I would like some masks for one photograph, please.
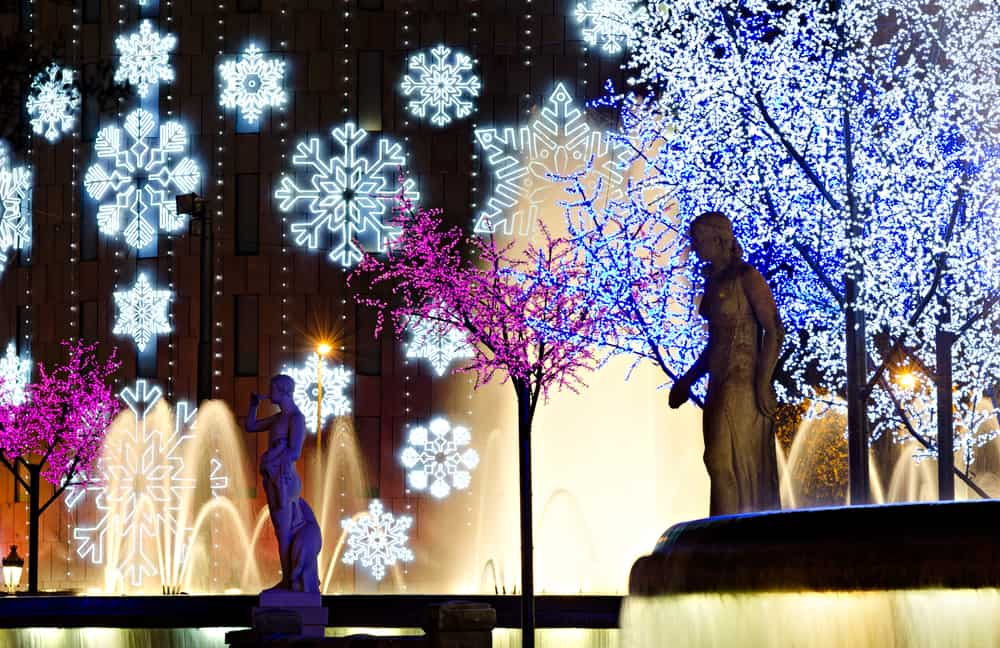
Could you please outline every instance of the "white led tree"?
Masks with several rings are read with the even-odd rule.
[[[142,98],[147,96],[151,87],[158,85],[162,81],[170,82],[174,80],[174,70],[170,62],[170,53],[176,45],[176,37],[171,34],[161,34],[155,30],[149,20],[143,20],[138,31],[127,35],[121,35],[116,40],[116,47],[119,53],[119,62],[114,77],[115,83],[127,83],[136,87],[138,95]]]
[[[399,458],[407,472],[407,484],[415,491],[429,491],[431,495],[438,499],[446,498],[453,490],[465,490],[471,482],[471,471],[479,464],[479,454],[469,446],[472,437],[469,429],[463,426],[453,426],[446,418],[436,417],[426,427],[422,425],[411,427],[406,444]]]
[[[390,223],[394,201],[400,193],[410,200],[417,200],[419,196],[413,178],[405,178],[401,187],[397,187],[400,171],[406,164],[406,155],[401,145],[380,137],[370,158],[362,154],[361,146],[369,134],[352,123],[347,123],[331,130],[331,134],[342,154],[329,158],[323,155],[319,138],[311,138],[298,144],[292,157],[293,174],[283,176],[275,193],[281,210],[287,212],[305,206],[306,220],[293,223],[290,228],[295,244],[316,250],[322,244],[329,245],[328,258],[344,267],[351,267],[360,261],[365,251],[384,252],[387,241],[398,233],[398,229]]]
[[[168,310],[174,295],[172,291],[155,289],[144,273],[140,273],[131,289],[114,292],[115,305],[118,312],[112,334],[132,337],[138,350],[143,351],[152,339],[158,335],[170,333],[172,329],[170,324]]]
[[[796,334],[788,340],[782,369],[785,399],[806,397],[843,407],[833,395],[847,396],[853,502],[865,500],[866,442],[887,430],[903,430],[924,447],[923,453],[938,453],[937,425],[951,418],[929,414],[937,405],[902,393],[891,378],[902,366],[917,367],[926,381],[935,371],[942,340],[953,351],[957,447],[968,453],[995,433],[982,423],[994,414],[998,369],[990,351],[999,316],[993,308],[1000,286],[996,222],[1000,115],[991,108],[1000,97],[994,71],[1000,68],[1000,6],[965,0],[930,7],[914,0],[807,0],[789,5],[737,0],[706,2],[682,0],[657,5],[639,25],[631,65],[637,74],[632,81],[645,98],[612,95],[606,103],[620,108],[623,128],[615,139],[632,151],[629,174],[640,185],[627,209],[655,209],[655,196],[669,195],[680,203],[679,233],[693,215],[712,208],[731,214],[749,260],[763,272],[774,289],[784,321]],[[587,209],[595,194],[584,189],[568,202],[569,211]]]
[[[266,57],[258,46],[251,44],[241,54],[238,59],[224,61],[218,68],[223,81],[219,103],[223,108],[238,109],[240,116],[251,124],[256,124],[265,109],[270,107],[283,108],[288,100],[283,86],[284,82],[285,64],[280,59]]]
[[[634,0],[586,0],[577,4],[574,13],[575,20],[580,26],[580,32],[585,42],[593,46],[599,46],[602,51],[608,54],[618,54],[628,47],[638,31],[637,26],[641,21],[644,13],[644,6]]]
[[[293,399],[305,416],[306,426],[311,433],[317,433],[317,419],[316,414],[319,391],[319,380],[322,379],[322,402],[320,406],[320,417],[324,426],[329,416],[342,416],[352,412],[352,403],[346,392],[351,382],[352,374],[348,368],[341,365],[330,366],[316,354],[310,354],[302,366],[283,366],[282,373],[291,377],[295,384]]]
[[[138,109],[126,116],[124,130],[116,126],[103,127],[97,134],[94,145],[98,159],[88,169],[84,178],[84,186],[89,196],[100,203],[97,216],[98,227],[105,235],[114,236],[123,233],[126,243],[139,250],[152,242],[158,231],[177,232],[186,225],[187,215],[177,213],[175,195],[193,192],[200,183],[200,169],[194,160],[184,155],[188,145],[188,133],[179,122],[167,121],[157,126],[157,120],[153,114],[143,109]]]
[[[455,120],[469,116],[475,110],[475,99],[479,96],[481,85],[479,77],[472,73],[473,61],[467,54],[457,51],[453,54],[451,49],[443,44],[435,47],[428,52],[419,52],[409,55],[408,63],[409,74],[404,75],[399,87],[405,97],[414,97],[407,102],[407,108],[412,115],[428,120],[435,126],[444,126]]]
[[[0,141],[0,276],[16,251],[29,249],[32,237],[31,200],[32,192],[32,173],[28,166],[13,166],[9,148],[6,142]]]
[[[76,114],[81,102],[81,95],[74,81],[74,71],[69,68],[62,68],[53,62],[44,72],[40,72],[33,80],[26,103],[26,107],[33,131],[37,134],[43,134],[49,142],[56,142],[60,135],[71,131],[75,122]]]
[[[558,82],[537,114],[526,126],[518,128],[480,128],[475,131],[475,138],[493,175],[493,190],[483,211],[476,216],[474,231],[481,234],[500,232],[509,235],[530,233],[538,220],[541,206],[551,200],[549,174],[567,175],[593,162],[595,172],[616,185],[622,181],[619,164],[625,152],[606,140],[603,132],[592,127],[564,84]]]
[[[386,567],[394,566],[399,562],[411,562],[414,557],[412,552],[407,546],[409,540],[408,531],[413,522],[410,516],[397,516],[385,510],[381,502],[377,499],[370,502],[367,512],[359,513],[352,518],[342,519],[342,526],[347,535],[346,549],[342,559],[344,564],[351,565],[359,562],[363,568],[367,568],[375,579],[380,581],[384,576]]]

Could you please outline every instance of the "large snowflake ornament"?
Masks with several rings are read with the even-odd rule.
[[[172,290],[155,290],[144,273],[140,273],[132,289],[114,292],[114,296],[118,314],[112,334],[132,337],[139,351],[144,351],[151,339],[157,335],[170,333],[172,329],[169,321],[168,308],[174,297]]]
[[[133,248],[141,249],[150,243],[158,231],[175,232],[184,227],[188,216],[177,213],[175,199],[177,194],[193,192],[200,182],[200,171],[196,162],[187,156],[177,159],[188,147],[188,133],[180,123],[169,121],[158,126],[154,114],[139,108],[126,117],[124,131],[116,126],[108,126],[98,132],[95,143],[98,160],[88,169],[84,179],[85,189],[94,200],[103,201],[107,196],[114,199],[99,206],[97,219],[100,230],[106,235],[115,236],[124,228],[125,242]]]
[[[81,96],[74,82],[74,70],[67,68],[62,68],[53,62],[45,71],[38,74],[33,81],[26,103],[26,107],[33,131],[38,134],[43,134],[51,142],[55,142],[61,134],[70,132],[75,122],[75,113],[80,108]]]
[[[594,46],[599,46],[607,54],[617,54],[623,51],[636,36],[637,28],[641,21],[643,12],[637,5],[636,0],[587,0],[577,4],[574,14],[576,20],[580,27],[582,36],[585,42]]]
[[[364,567],[369,569],[375,580],[381,580],[384,576],[386,567],[395,565],[397,561],[408,562],[413,560],[413,553],[407,546],[409,529],[412,524],[412,518],[405,516],[396,517],[390,512],[385,511],[380,500],[372,500],[366,513],[361,513],[352,518],[342,520],[342,526],[347,534],[347,548],[343,557],[344,564],[352,565],[358,562]]]
[[[628,159],[623,148],[608,142],[604,133],[591,127],[570,93],[562,83],[558,83],[537,116],[527,125],[516,130],[512,128],[480,128],[475,131],[475,137],[494,176],[493,194],[488,198],[485,209],[477,216],[474,229],[477,233],[488,234],[501,230],[505,234],[528,234],[532,232],[542,206],[557,202],[552,196],[551,175],[565,177],[592,165],[591,178],[603,177],[613,188],[621,185],[620,163]]]
[[[291,177],[283,176],[275,195],[281,210],[287,212],[302,203],[308,207],[308,220],[292,224],[290,229],[296,244],[317,250],[322,241],[330,240],[329,259],[347,268],[361,260],[365,251],[384,252],[387,241],[398,235],[398,229],[385,222],[401,189],[396,186],[400,168],[406,164],[406,156],[401,145],[380,137],[374,157],[365,157],[359,150],[368,133],[349,122],[331,131],[334,140],[342,151],[342,155],[326,158],[322,152],[319,138],[311,138],[298,144],[292,159],[293,166],[304,174],[304,184],[300,185]],[[412,202],[420,197],[411,178],[403,179],[402,193]]]
[[[198,479],[193,469],[184,462],[186,445],[193,440],[197,409],[186,402],[178,402],[172,417],[149,417],[162,397],[162,389],[141,379],[119,394],[135,418],[117,431],[105,448],[97,465],[96,478],[89,483],[67,487],[66,506],[72,508],[90,493],[94,494],[99,517],[93,524],[77,526],[73,531],[78,555],[100,565],[109,557],[109,543],[118,543],[121,547],[115,566],[125,581],[136,587],[142,586],[144,579],[159,575],[158,549],[168,538],[180,543],[182,556],[186,551],[191,529],[179,515],[184,497],[196,488]],[[213,457],[208,482],[212,496],[217,496],[229,483],[220,463]]]
[[[447,497],[453,489],[460,490],[467,488],[471,480],[470,471],[479,464],[478,452],[469,447],[471,435],[467,427],[461,426],[452,426],[446,419],[439,417],[432,420],[427,427],[417,426],[409,430],[408,443],[401,455],[401,462],[407,470],[407,480],[411,489],[418,491],[429,490],[432,496],[439,499]]]
[[[481,84],[478,76],[471,74],[473,62],[469,55],[456,51],[449,63],[453,51],[442,43],[429,51],[433,62],[428,61],[427,51],[415,53],[408,58],[409,74],[405,75],[399,87],[405,97],[417,96],[407,103],[407,108],[414,116],[424,119],[429,116],[431,123],[437,126],[445,126],[454,119],[462,119],[471,114],[475,107],[474,100],[479,96]]]
[[[10,341],[7,346],[5,355],[0,358],[0,404],[4,403],[17,406],[25,402],[26,397],[25,388],[30,380],[33,363],[31,357],[18,357],[14,341]]]
[[[29,248],[31,240],[31,208],[32,174],[27,166],[12,166],[9,150],[5,142],[0,142],[0,274],[2,274],[13,251]]]
[[[171,34],[162,35],[153,28],[150,20],[145,20],[141,23],[139,31],[126,36],[119,36],[116,40],[116,47],[120,56],[119,64],[114,77],[116,83],[127,83],[136,86],[138,94],[141,98],[146,97],[151,86],[163,81],[174,81],[174,71],[169,61],[169,53],[176,45],[176,37]]]
[[[431,365],[438,376],[444,376],[448,368],[455,360],[474,358],[474,350],[468,340],[465,332],[437,318],[437,311],[431,311],[428,317],[413,316],[409,323],[410,340],[406,343],[405,354],[407,359],[426,359]]]
[[[345,391],[350,384],[352,376],[350,369],[340,365],[330,366],[316,354],[310,354],[304,364],[299,367],[286,366],[282,368],[282,373],[291,377],[295,384],[293,399],[305,417],[307,429],[313,433],[317,433],[317,422],[316,415],[319,385],[318,380],[322,380],[322,401],[320,407],[320,416],[324,426],[329,416],[341,416],[351,413],[352,403]]]
[[[251,43],[243,52],[237,60],[228,60],[218,66],[223,80],[223,88],[220,98],[220,106],[231,109],[237,108],[241,116],[251,124],[256,124],[264,109],[268,107],[283,108],[288,98],[282,86],[284,78],[284,62],[275,58],[266,58],[260,48]]]

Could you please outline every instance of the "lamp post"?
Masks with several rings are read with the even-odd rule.
[[[23,569],[24,561],[18,554],[16,545],[11,545],[9,554],[2,559],[2,568],[4,584],[8,593],[14,593],[20,582]]]
[[[327,342],[322,342],[316,347],[317,359],[317,404],[316,408],[317,436],[317,453],[321,455],[322,447],[321,439],[322,435],[322,371],[324,363],[324,358],[331,352],[332,348]]]

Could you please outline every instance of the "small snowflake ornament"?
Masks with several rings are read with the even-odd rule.
[[[188,145],[187,131],[180,123],[169,121],[159,125],[153,114],[143,109],[137,109],[126,117],[124,131],[116,126],[109,126],[99,130],[94,145],[98,160],[85,172],[84,185],[90,197],[100,202],[97,218],[98,227],[105,235],[116,236],[123,231],[126,244],[139,250],[152,242],[158,231],[176,232],[187,223],[187,216],[176,212],[176,195],[193,192],[200,182],[200,169],[194,160],[183,155]]]
[[[322,378],[322,402],[320,406],[320,416],[324,426],[329,416],[341,416],[351,413],[352,403],[345,391],[351,383],[352,373],[348,368],[338,365],[331,367],[316,354],[310,354],[303,365],[299,367],[286,366],[282,368],[282,373],[291,377],[295,384],[293,399],[305,417],[307,429],[312,433],[317,433],[317,420],[316,415],[319,386],[318,380]]]
[[[114,297],[118,315],[113,331],[113,335],[120,335],[132,337],[139,351],[144,351],[151,339],[158,335],[170,333],[172,329],[169,321],[168,308],[174,296],[173,292],[168,290],[155,290],[144,273],[140,273],[132,289],[114,292]]]
[[[347,548],[343,557],[343,563],[349,565],[359,562],[362,567],[369,569],[373,577],[380,582],[384,576],[386,567],[394,566],[398,561],[409,562],[414,558],[412,551],[406,546],[408,542],[408,531],[412,523],[412,518],[405,516],[396,517],[390,512],[385,511],[380,500],[373,500],[369,505],[367,513],[361,513],[352,518],[342,519],[342,526],[347,535]]]
[[[69,133],[73,127],[76,111],[80,108],[81,96],[74,82],[74,73],[72,69],[62,68],[53,62],[45,71],[38,74],[33,81],[27,98],[26,107],[33,131],[37,134],[43,134],[49,142],[56,142],[62,133]]]
[[[468,340],[465,332],[437,318],[438,311],[430,311],[429,317],[412,316],[408,327],[411,338],[405,346],[405,354],[407,359],[426,359],[432,366],[437,376],[444,376],[449,366],[456,360],[469,359],[474,356],[474,350]]]
[[[607,54],[617,54],[623,51],[636,36],[642,17],[642,10],[638,8],[635,0],[588,0],[577,4],[574,15],[577,22],[581,27],[581,33],[585,42],[593,46],[599,46]]]
[[[252,124],[256,124],[264,109],[268,107],[283,108],[287,100],[286,93],[282,87],[284,79],[284,62],[274,58],[266,58],[258,46],[251,44],[244,51],[237,60],[228,60],[218,66],[223,80],[223,87],[220,99],[220,106],[238,110],[243,119]]]
[[[398,228],[388,223],[394,203],[400,193],[397,181],[400,170],[406,163],[406,156],[401,145],[380,137],[371,156],[362,155],[361,146],[369,134],[351,122],[332,130],[333,139],[342,152],[339,156],[327,157],[322,153],[320,139],[314,138],[298,143],[292,158],[293,171],[302,178],[283,176],[275,195],[283,212],[290,212],[300,205],[305,206],[305,220],[293,223],[290,228],[295,244],[313,249],[319,248],[322,242],[329,241],[329,260],[349,268],[361,260],[365,251],[384,252],[386,243],[398,234]],[[401,189],[404,196],[411,201],[417,201],[419,196],[412,178],[405,178]]]
[[[465,426],[452,426],[446,419],[439,417],[432,420],[428,426],[416,426],[409,431],[408,443],[401,455],[401,462],[407,470],[407,482],[414,491],[429,490],[432,496],[438,499],[446,498],[453,489],[460,490],[467,488],[471,480],[470,472],[479,464],[479,456],[474,449],[467,447],[471,441],[471,434]]]
[[[23,404],[26,399],[25,388],[30,380],[32,369],[32,359],[28,357],[18,357],[14,341],[10,341],[7,346],[5,355],[0,357],[0,404],[4,403],[17,406]]]
[[[30,245],[32,235],[31,218],[32,174],[27,166],[12,166],[8,147],[5,142],[0,141],[0,274],[1,276],[14,251],[27,249]]]
[[[407,103],[407,108],[412,115],[424,119],[429,118],[435,126],[445,126],[454,119],[466,118],[475,108],[474,100],[479,96],[481,84],[479,78],[472,73],[473,61],[468,55],[456,51],[453,56],[451,49],[442,44],[429,51],[433,61],[428,61],[427,52],[418,52],[408,58],[409,73],[403,79],[399,87],[405,97],[416,96]]]
[[[115,83],[128,83],[136,87],[140,98],[146,97],[151,86],[156,85],[161,81],[172,82],[175,77],[173,68],[169,61],[170,52],[176,45],[176,37],[171,34],[162,35],[152,27],[150,20],[143,20],[138,31],[127,36],[123,35],[116,38],[116,45],[120,58],[114,78]]]

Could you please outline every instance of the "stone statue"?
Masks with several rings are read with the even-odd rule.
[[[261,457],[259,469],[279,550],[283,580],[271,589],[311,593],[319,593],[317,557],[322,543],[320,528],[310,507],[300,496],[302,485],[295,466],[296,460],[300,457],[305,437],[305,418],[293,400],[294,380],[286,374],[272,377],[269,397],[251,393],[249,410],[246,421],[246,429],[250,432],[268,431],[268,448]],[[257,408],[262,398],[268,398],[281,410],[276,414],[258,421]]]
[[[707,373],[708,386],[703,415],[704,459],[711,482],[710,516],[780,508],[773,416],[777,403],[772,383],[774,371],[784,333],[772,293],[761,274],[742,259],[742,250],[735,238],[730,220],[720,212],[705,212],[693,220],[689,231],[693,250],[705,264],[706,285],[699,311],[709,324],[709,342],[692,367],[673,384],[669,397],[669,405],[675,409],[688,400],[691,386]]]

